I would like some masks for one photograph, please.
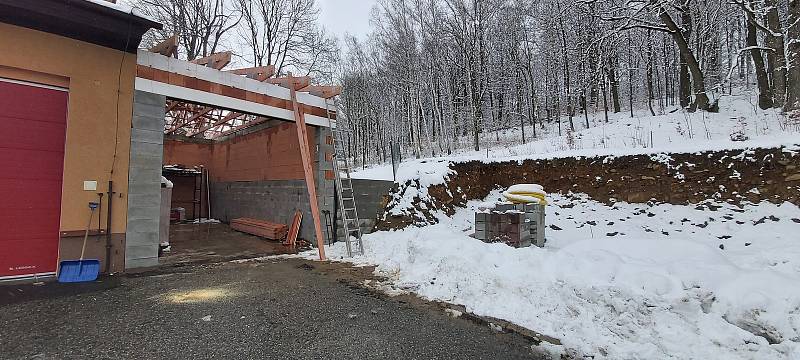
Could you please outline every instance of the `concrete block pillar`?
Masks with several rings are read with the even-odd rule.
[[[158,265],[158,257],[161,204],[161,181],[163,150],[163,139],[166,97],[137,90],[134,95],[129,172],[128,211],[125,252],[125,268],[129,269],[154,266]]]
[[[332,134],[330,129],[326,127],[318,127],[315,133],[317,150],[317,157],[315,161],[316,174],[315,175],[317,195],[317,199],[320,210],[321,219],[326,242],[332,237],[326,225],[326,211],[330,217],[331,225],[334,220],[333,213],[336,206],[334,195],[334,188],[335,180],[332,161],[333,157]]]

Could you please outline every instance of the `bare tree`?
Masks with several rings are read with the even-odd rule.
[[[240,17],[237,12],[227,7],[224,0],[140,0],[134,4],[139,10],[163,24],[165,28],[157,32],[150,32],[144,43],[154,44],[175,34],[179,35],[179,51],[188,61],[215,53],[229,31],[238,25]]]
[[[787,110],[795,110],[800,108],[800,0],[788,0],[787,22],[789,25],[787,28],[787,70],[787,92],[786,103],[784,107]]]
[[[238,28],[238,32],[249,57],[249,61],[256,66],[274,65],[278,74],[293,71],[326,77],[330,76],[329,72],[322,70],[329,68],[336,59],[335,55],[338,50],[335,40],[327,35],[317,24],[319,12],[313,0],[235,0],[234,5],[235,9],[242,14],[242,24]]]

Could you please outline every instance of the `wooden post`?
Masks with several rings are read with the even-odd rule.
[[[289,75],[291,82],[289,86],[296,124],[302,162],[305,175],[305,180],[308,190],[310,206],[315,228],[315,232],[320,260],[326,260],[324,244],[324,238],[322,234],[319,206],[318,206],[313,169],[313,164],[311,158],[305,121],[296,96],[296,89],[306,87],[307,83],[303,84],[302,78],[295,78]]]

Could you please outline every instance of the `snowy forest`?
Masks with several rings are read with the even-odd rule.
[[[139,0],[133,4],[167,26],[147,40],[154,43],[176,33],[180,35],[181,56],[190,59],[232,49],[240,62],[258,66],[272,63],[280,74],[291,72],[313,76],[317,82],[342,84],[344,91],[338,102],[341,129],[348,129],[348,149],[359,165],[389,161],[391,144],[400,144],[405,157],[444,156],[462,149],[481,150],[483,139],[498,130],[516,128],[520,144],[537,139],[545,127],[560,135],[593,126],[597,119],[608,121],[609,114],[645,111],[654,116],[679,111],[717,112],[719,99],[748,90],[757,94],[757,107],[791,113],[800,103],[800,0],[396,0],[380,0],[372,12],[372,32],[364,39],[351,36],[339,42],[318,25],[318,8],[313,0]]]
[[[460,147],[481,148],[481,133],[510,127],[520,128],[520,144],[537,137],[537,127],[555,122],[559,134],[590,126],[589,115],[598,114],[608,120],[608,114],[645,109],[655,116],[681,108],[714,112],[719,99],[755,82],[759,108],[795,108],[800,84],[799,1],[750,0],[659,0],[629,1],[553,0],[531,1],[485,0],[385,0],[375,15],[373,33],[367,42],[348,41],[341,81],[346,89],[342,106],[355,133],[356,149],[365,162],[385,160],[385,143],[397,140],[417,156],[446,154]]]

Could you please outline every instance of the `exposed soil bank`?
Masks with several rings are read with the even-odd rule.
[[[800,156],[796,148],[745,149],[708,152],[565,158],[486,163],[476,161],[450,164],[455,172],[446,183],[428,187],[429,199],[414,198],[414,209],[403,215],[391,215],[388,209],[376,227],[381,230],[402,228],[413,224],[418,226],[438,222],[431,212],[439,209],[450,216],[456,207],[464,206],[468,200],[484,199],[493,190],[519,183],[539,183],[550,193],[585,193],[595,200],[610,203],[617,201],[640,203],[651,201],[675,204],[696,204],[708,199],[733,203],[770,201],[775,203],[790,202],[800,206]],[[402,194],[410,187],[419,187],[415,183],[409,182],[400,186],[395,192]]]

